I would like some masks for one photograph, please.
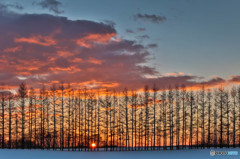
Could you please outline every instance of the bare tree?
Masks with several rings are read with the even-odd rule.
[[[163,138],[164,142],[163,143],[164,149],[166,149],[167,143],[167,118],[166,103],[166,92],[164,92],[166,91],[162,92],[161,98],[162,102],[163,114]]]
[[[28,148],[31,148],[32,146],[32,114],[33,100],[34,90],[31,86],[29,94],[29,106],[28,115],[29,121],[28,125],[29,125],[28,129],[29,133],[28,131],[29,135],[29,143]]]
[[[223,113],[224,109],[223,111],[224,107],[224,92],[223,88],[219,88],[218,93],[219,97],[219,101],[217,102],[219,102],[220,116],[220,146],[222,149],[223,145],[223,128],[224,122],[223,124],[223,119],[224,111]]]
[[[6,105],[5,100],[6,100],[5,97],[6,91],[5,93],[4,88],[2,88],[1,95],[1,101],[2,115],[1,113],[2,119],[2,129],[1,127],[2,131],[2,135],[1,133],[2,137],[1,135],[2,139],[1,138],[2,141],[1,145],[3,149],[4,147],[5,149],[5,103]]]
[[[11,92],[9,92],[8,95],[8,103],[9,117],[9,129],[8,127],[9,135],[8,148],[11,149],[12,147],[12,109],[13,101],[12,103],[13,96]]]
[[[226,115],[227,120],[226,118],[227,122],[226,124],[227,130],[227,145],[229,148],[230,142],[230,115],[229,117],[230,112],[229,97],[228,92],[225,92],[225,97],[226,109],[226,113],[227,117]]]
[[[40,91],[40,94],[41,108],[40,118],[41,122],[41,136],[40,134],[41,138],[41,148],[44,149],[45,147],[45,115],[44,117],[45,111],[45,97],[46,93],[45,95],[46,91],[45,86],[43,85]]]
[[[67,137],[68,141],[67,139],[68,143],[67,141],[68,145],[68,152],[70,149],[70,132],[71,128],[70,130],[71,118],[71,95],[72,89],[69,83],[68,85],[68,130]]]
[[[237,91],[235,87],[233,87],[231,91],[231,95],[233,100],[233,104],[232,115],[233,128],[232,132],[233,136],[233,147],[237,146],[236,145],[236,106],[237,98],[236,100],[237,96]]]
[[[65,149],[64,148],[64,93],[65,87],[64,89],[64,84],[62,81],[59,89],[61,90],[61,150]]]
[[[193,111],[194,106],[193,108],[194,100],[193,93],[191,90],[190,95],[190,127],[189,125],[190,129],[190,133],[189,142],[190,142],[189,146],[192,150],[192,146],[193,144],[192,145],[193,133],[193,113],[194,109]]]
[[[55,150],[56,144],[56,84],[53,84],[51,88],[52,101],[53,109],[53,128],[54,126],[53,131],[53,148],[52,146],[53,150]]]
[[[169,143],[170,146],[171,151],[173,148],[173,105],[174,99],[173,92],[171,88],[169,88],[168,95],[168,107],[169,105],[168,110],[168,122],[169,132],[170,144]]]
[[[208,90],[207,95],[208,110],[208,148],[210,148],[211,142],[210,144],[211,134],[211,101],[212,95],[210,91],[211,90]]]
[[[176,88],[175,96],[176,106],[176,148],[179,149],[180,141],[180,98],[179,89],[177,85]]]
[[[145,105],[145,150],[148,150],[149,142],[149,106],[148,108],[149,93],[148,87],[146,84],[144,91],[144,95],[145,95],[144,99]]]
[[[238,105],[238,140],[239,138],[238,144],[240,148],[240,88],[239,86],[237,91]]]
[[[215,99],[213,100],[215,100],[214,115],[214,147],[218,147],[217,146],[218,135],[217,137],[218,133],[217,135],[218,129],[218,125],[217,127],[218,123],[217,121],[219,120],[217,120],[218,116],[217,114],[218,114],[217,110],[218,106],[218,102],[216,96],[218,95],[216,91],[215,93]]]
[[[154,127],[154,133],[153,137],[154,135],[153,144],[153,148],[155,151],[156,142],[155,144],[156,138],[155,140],[156,134],[156,105],[157,91],[156,85],[154,83],[153,90],[153,107],[154,111],[153,109],[154,117],[153,116]]]
[[[205,147],[205,89],[203,85],[201,92],[200,90],[200,99],[199,103],[200,101],[201,111],[201,130],[202,128],[201,135],[201,146],[204,147]]]
[[[196,134],[196,145],[198,149],[199,139],[199,93],[197,93],[197,97],[195,98],[197,98],[196,103],[196,107],[197,111],[196,115],[197,113],[196,126],[197,127]]]
[[[22,129],[21,134],[22,132],[21,144],[21,148],[24,149],[25,147],[25,101],[27,97],[27,88],[25,83],[21,83],[18,90],[19,96],[21,101],[20,105],[21,109],[21,115],[22,119],[21,120],[22,124],[21,129]]]
[[[185,131],[186,127],[185,129],[186,123],[185,125],[186,119],[186,112],[185,108],[186,110],[185,106],[186,92],[184,84],[181,89],[181,93],[182,107],[182,147],[185,147],[186,143],[185,145],[186,138],[185,140]]]
[[[15,136],[15,147],[18,148],[18,115],[16,112],[15,121],[15,133],[16,131]]]

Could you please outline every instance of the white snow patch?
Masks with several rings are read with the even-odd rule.
[[[11,150],[5,149],[1,149],[0,152],[0,158],[3,159],[239,159],[240,157],[240,148],[233,148],[225,149],[227,148],[219,149],[221,148],[216,149],[210,148],[212,149],[208,149],[176,150],[171,150],[149,151],[139,151],[107,152],[103,152],[105,151],[97,152],[88,152],[70,151],[66,151],[38,150],[22,150],[18,149],[18,150],[13,149]],[[210,156],[210,150],[219,151],[238,151],[238,155],[236,156],[232,156],[220,155]]]

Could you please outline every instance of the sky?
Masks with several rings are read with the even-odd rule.
[[[198,87],[202,85],[213,87],[235,83],[240,83],[240,52],[240,30],[240,0],[234,0],[138,0],[123,0],[119,1],[105,0],[11,0],[0,0],[0,65],[0,82],[13,88],[23,81],[34,87],[38,87],[43,84],[49,85],[62,81],[71,83],[78,86],[101,87],[120,89],[127,88],[139,89],[146,84],[151,85],[155,83],[161,88],[183,84],[190,87]]]

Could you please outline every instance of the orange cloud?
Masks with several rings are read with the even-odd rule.
[[[86,36],[82,38],[77,40],[76,42],[77,44],[87,48],[90,48],[94,42],[95,43],[106,44],[113,38],[116,37],[116,33],[108,33],[106,34],[91,34]]]
[[[103,87],[111,88],[116,87],[120,85],[119,83],[107,83],[100,85]]]
[[[172,73],[167,73],[163,76],[181,76],[186,75],[182,72],[176,72]]]
[[[19,51],[23,48],[19,46],[16,47],[10,48],[3,49],[5,50],[3,51],[7,53]]]
[[[21,70],[25,70],[29,71],[38,70],[40,68],[36,66],[35,67],[21,66],[20,66],[16,68],[16,70],[21,71]]]
[[[89,80],[91,81],[87,81],[79,83],[72,83],[70,84],[75,85],[79,87],[84,87],[82,86],[86,87],[84,86],[91,88],[100,88],[98,87],[106,88],[112,88],[116,87],[120,85],[120,83],[112,82],[102,82],[94,80]]]
[[[45,65],[46,63],[41,62],[37,60],[30,60],[32,61],[18,59],[18,63],[19,62],[23,64],[25,65],[16,65],[18,66],[14,68],[17,70],[19,74],[26,75],[31,75],[31,71],[35,71],[40,69],[39,68]]]
[[[206,82],[198,83],[194,84],[196,85],[191,86],[187,86],[186,89],[187,90],[198,90],[202,89],[203,85],[206,89],[208,89],[220,87],[226,86],[227,84],[228,83],[224,80],[218,77],[217,77],[215,78],[214,78]]]
[[[36,44],[40,45],[47,46],[55,45],[56,43],[56,41],[51,37],[53,36],[48,36],[34,35],[36,36],[27,37],[29,38],[24,37],[20,38],[14,38],[14,42],[19,43],[25,42],[26,43]]]
[[[68,51],[59,51],[57,52],[59,56],[66,57],[74,56],[72,55],[74,54]]]
[[[228,80],[228,82],[237,84],[240,83],[240,76],[232,76],[231,79]]]
[[[76,58],[72,61],[76,63],[80,63],[84,60],[81,58]]]
[[[70,66],[70,67],[63,68],[59,67],[51,67],[50,70],[56,73],[59,72],[66,72],[71,73],[80,72],[81,70],[81,69],[74,66]]]
[[[94,58],[90,57],[88,61],[89,62],[95,64],[102,64],[102,61]]]

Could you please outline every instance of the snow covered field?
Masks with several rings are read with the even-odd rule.
[[[240,159],[240,148],[230,149],[223,148],[223,149],[218,148],[220,149],[211,149],[177,150],[165,150],[157,151],[139,151],[117,152],[82,152],[63,151],[34,150],[11,150],[3,149],[5,150],[0,150],[0,159],[96,159],[136,159],[189,159]],[[238,155],[227,156],[225,155],[220,155],[210,156],[210,150],[221,151],[233,151],[238,152]]]

